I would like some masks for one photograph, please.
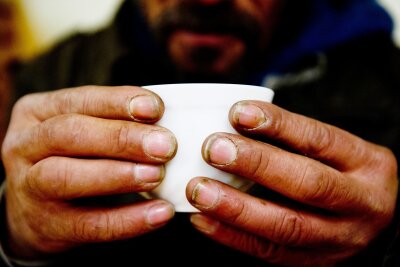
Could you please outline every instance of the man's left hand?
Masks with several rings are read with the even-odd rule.
[[[287,203],[277,202],[267,198],[261,199],[239,191],[214,180],[199,177],[192,180],[187,187],[187,196],[190,202],[203,213],[191,216],[192,222],[196,228],[211,238],[221,243],[272,263],[289,266],[331,266],[358,253],[369,245],[392,221],[397,195],[397,164],[393,153],[388,149],[368,142],[343,130],[309,118],[289,112],[271,104],[255,101],[245,101],[237,104],[231,109],[230,118],[232,125],[245,136],[222,133],[213,134],[205,142],[203,148],[203,156],[207,163],[219,169],[245,177],[291,200]],[[282,144],[278,147],[270,144],[267,140]]]

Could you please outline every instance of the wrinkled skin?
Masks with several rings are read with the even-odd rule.
[[[308,207],[304,209],[277,203],[269,200],[254,197],[211,179],[200,177],[193,179],[187,187],[187,196],[193,205],[204,213],[191,216],[191,220],[196,228],[211,238],[223,244],[250,254],[269,262],[285,266],[312,266],[332,266],[364,249],[391,221],[393,215],[397,193],[397,163],[392,153],[386,148],[369,143],[338,128],[286,111],[271,104],[251,101],[247,101],[234,106],[230,113],[230,121],[237,130],[250,138],[224,133],[216,133],[207,139],[203,148],[203,157],[212,166],[225,171],[241,175]],[[265,143],[252,140],[251,137],[263,138],[279,142],[297,153],[290,152]]]
[[[214,240],[270,262],[288,266],[297,266],[300,261],[306,266],[330,266],[364,249],[392,220],[397,192],[397,165],[393,154],[387,149],[367,142],[342,130],[302,116],[291,113],[269,103],[246,101],[235,105],[230,112],[231,123],[240,132],[247,136],[219,133],[210,136],[204,143],[203,157],[211,165],[222,170],[244,176],[299,203],[315,208],[301,209],[254,197],[223,184],[204,177],[194,178],[187,186],[188,200],[203,213],[192,215],[191,220],[196,228]],[[173,217],[173,207],[165,201],[156,200],[115,208],[96,208],[72,205],[71,200],[84,197],[150,190],[160,183],[163,175],[162,164],[172,158],[176,149],[176,140],[171,132],[152,124],[163,115],[163,102],[149,91],[136,87],[123,87],[109,88],[91,86],[24,96],[14,107],[10,126],[2,150],[2,154],[7,174],[7,215],[10,237],[10,246],[17,255],[32,258],[48,253],[62,252],[81,244],[131,238],[161,227]],[[296,154],[250,138],[277,140]]]
[[[151,124],[155,122],[162,116],[164,109],[161,99],[150,92],[137,87],[126,87],[110,88],[93,86],[38,94],[28,95],[19,100],[13,110],[11,121],[2,150],[2,155],[7,175],[7,217],[10,235],[10,247],[21,256],[32,258],[44,253],[62,252],[80,244],[130,238],[154,230],[168,222],[174,216],[174,210],[171,204],[161,200],[150,200],[142,203],[113,208],[86,207],[70,203],[73,199],[122,193],[150,191],[161,182],[164,175],[163,164],[174,156],[176,149],[176,139],[168,130]]]
[[[240,250],[269,262],[287,266],[326,266],[332,266],[366,248],[392,221],[397,193],[397,165],[395,157],[388,149],[365,141],[342,130],[302,116],[291,113],[271,104],[247,101],[234,106],[230,113],[231,124],[243,135],[216,133],[206,140],[203,149],[203,156],[206,162],[219,169],[243,176],[290,199],[299,205],[287,205],[270,200],[257,198],[205,177],[194,178],[187,186],[187,196],[190,202],[202,212],[191,216],[192,224],[204,234],[224,245]],[[154,200],[113,208],[105,208],[76,205],[75,199],[123,193],[149,191],[162,181],[164,170],[162,165],[175,155],[176,141],[172,133],[153,124],[162,117],[164,109],[162,100],[148,91],[137,87],[121,87],[111,88],[91,86],[24,96],[14,107],[10,124],[2,149],[2,156],[7,176],[6,204],[10,241],[9,246],[15,255],[24,258],[39,258],[42,254],[63,252],[82,244],[132,238],[165,225],[174,215],[173,206],[162,200]],[[246,41],[232,32],[197,32],[195,28],[177,27],[164,41],[170,57],[180,68],[189,72],[227,76],[236,72],[235,67],[247,69],[252,66],[242,64],[252,51]],[[167,10],[175,10],[178,4],[192,8],[203,7],[234,7],[261,28],[254,48],[261,53],[267,46],[283,1],[268,0],[142,0],[150,25],[157,25],[157,18]],[[208,61],[198,62],[198,53],[205,50],[213,55]],[[261,140],[270,140],[288,149],[278,148]],[[241,28],[242,16],[237,22]]]

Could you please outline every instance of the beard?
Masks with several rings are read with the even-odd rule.
[[[161,43],[162,47],[168,47],[168,42],[171,36],[175,31],[180,30],[203,34],[230,35],[244,42],[245,50],[242,56],[223,73],[216,74],[211,72],[209,67],[217,60],[221,52],[217,48],[202,46],[190,48],[188,55],[192,63],[197,67],[195,71],[190,71],[178,68],[181,73],[186,74],[192,77],[207,77],[207,79],[225,79],[232,76],[237,79],[246,75],[249,71],[253,69],[257,58],[259,59],[264,47],[262,47],[262,31],[258,21],[249,14],[236,8],[230,1],[225,4],[208,6],[196,5],[192,5],[180,3],[175,6],[164,10],[158,18],[150,23],[150,29],[157,41]]]

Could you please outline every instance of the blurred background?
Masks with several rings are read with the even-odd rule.
[[[88,32],[95,31],[102,27],[106,26],[112,19],[123,0],[0,0],[0,144],[5,131],[8,117],[6,112],[12,92],[9,80],[9,74],[12,67],[12,63],[15,59],[24,61],[29,59],[48,49],[57,42],[71,34],[77,32]],[[379,0],[383,6],[387,9],[394,19],[396,27],[393,37],[400,48],[400,0]]]
[[[106,25],[111,20],[122,0],[17,0],[0,0],[0,63],[10,58],[16,56],[23,59],[28,59],[37,54],[42,52],[50,47],[56,42],[70,34],[77,31],[94,31]]]
[[[122,1],[123,0],[32,0],[0,0],[0,51],[0,61],[3,61],[10,57],[16,55],[21,58],[29,58],[51,47],[54,43],[72,33],[78,31],[94,31],[106,25],[111,20]],[[384,5],[394,18],[397,26],[394,35],[397,44],[400,46],[400,0],[378,0]]]

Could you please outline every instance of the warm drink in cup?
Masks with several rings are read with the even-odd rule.
[[[191,212],[198,211],[187,201],[185,192],[186,186],[191,179],[198,176],[206,177],[218,180],[241,190],[247,190],[253,183],[244,178],[221,171],[204,162],[201,152],[202,144],[208,136],[216,132],[236,133],[229,121],[228,116],[230,108],[237,102],[244,100],[255,100],[271,102],[273,97],[273,90],[263,87],[232,84],[195,84],[174,84],[145,86],[145,88],[154,92],[160,96],[165,105],[165,114],[157,124],[172,131],[176,137],[178,144],[178,149],[175,157],[166,164],[166,174],[164,180],[155,190],[151,191],[149,195],[170,201],[178,212]]]

